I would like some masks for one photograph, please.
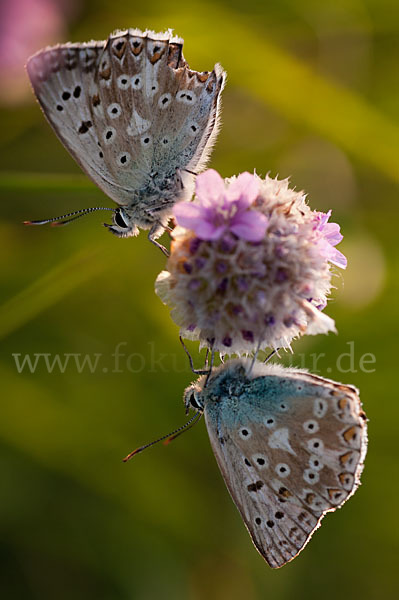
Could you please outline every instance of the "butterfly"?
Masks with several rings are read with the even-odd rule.
[[[192,71],[182,54],[183,39],[172,36],[171,31],[160,33],[130,29],[116,32],[105,41],[59,45],[41,50],[28,60],[27,71],[35,94],[47,119],[58,137],[88,176],[119,206],[115,209],[89,208],[52,219],[25,222],[29,224],[65,224],[95,210],[113,210],[112,225],[104,224],[114,235],[121,237],[137,236],[140,228],[150,230],[148,239],[160,246],[155,240],[166,230],[174,202],[192,198],[194,176],[204,168],[219,129],[220,97],[225,81],[225,73],[218,63],[211,72]]]
[[[298,555],[310,539],[325,514],[341,506],[358,488],[367,446],[366,418],[355,387],[338,383],[300,370],[238,358],[225,363],[187,388],[184,394],[186,409],[194,408],[197,413],[204,414],[211,445],[225,482],[257,549],[271,567],[281,567]]]

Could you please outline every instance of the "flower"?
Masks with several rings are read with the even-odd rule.
[[[227,187],[224,181],[216,171],[210,169],[196,178],[196,193],[197,203],[187,202],[177,203],[174,207],[174,214],[179,225],[194,231],[199,239],[208,241],[217,240],[229,231],[242,239],[255,242],[260,240],[264,237],[268,221],[266,216],[250,209],[258,195],[259,185],[255,176],[246,172],[241,174],[235,179],[231,181]]]
[[[338,224],[328,222],[331,214],[312,211],[305,201],[305,195],[290,188],[287,180],[279,181],[268,176],[264,179],[247,173],[223,181],[215,171],[208,171],[197,178],[196,196],[193,202],[177,204],[174,211],[179,226],[175,228],[166,271],[161,272],[156,281],[156,291],[163,301],[172,308],[171,316],[179,326],[183,337],[200,340],[201,344],[224,354],[241,354],[264,348],[288,348],[295,337],[335,331],[334,321],[322,312],[331,289],[332,265],[346,267],[346,259],[335,247],[342,239]]]

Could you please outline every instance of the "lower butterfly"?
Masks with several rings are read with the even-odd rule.
[[[240,513],[256,548],[272,568],[278,568],[295,558],[308,542],[326,513],[339,508],[356,490],[359,484],[367,447],[366,417],[362,409],[356,388],[313,375],[305,371],[257,362],[246,358],[229,361],[201,377],[184,391],[184,400],[187,411],[191,408],[195,410],[195,414],[186,425],[152,443],[137,449],[126,457],[125,461],[150,446],[162,440],[170,441],[197,422],[204,415],[213,451],[230,494]]]
[[[228,489],[243,519],[255,546],[271,567],[280,567],[296,557],[310,539],[325,514],[338,508],[355,492],[359,484],[367,446],[366,416],[362,409],[356,388],[319,377],[297,369],[239,359],[225,363],[187,388],[184,395],[185,405],[204,415],[213,451]]]
[[[192,71],[182,55],[183,40],[166,33],[130,29],[112,34],[106,41],[59,45],[42,50],[29,59],[27,69],[35,94],[45,115],[58,137],[89,177],[119,206],[115,209],[97,207],[79,210],[60,217],[25,223],[63,225],[96,210],[112,210],[112,225],[105,224],[112,233],[120,237],[136,236],[140,228],[149,229],[149,239],[165,250],[156,240],[167,227],[173,205],[177,200],[191,199],[194,176],[204,168],[219,129],[220,97],[225,81],[225,73],[218,63],[211,72]]]

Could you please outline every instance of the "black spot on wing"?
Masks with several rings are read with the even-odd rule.
[[[247,487],[248,491],[252,492],[256,492],[261,489],[264,485],[264,482],[260,480],[257,481],[248,485]]]

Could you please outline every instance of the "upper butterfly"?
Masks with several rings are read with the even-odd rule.
[[[138,228],[150,229],[149,239],[160,246],[155,240],[162,234],[169,220],[173,203],[185,199],[190,199],[193,191],[193,176],[204,168],[219,128],[220,95],[225,83],[225,73],[220,65],[216,64],[212,72],[197,72],[190,69],[182,55],[183,39],[172,36],[171,31],[160,33],[130,29],[112,34],[106,41],[59,45],[42,50],[29,59],[27,69],[34,91],[46,117],[64,145],[87,174],[119,207],[113,210],[113,224],[106,227],[119,238],[138,235]],[[53,221],[63,224],[95,209],[84,209],[62,217],[27,223],[40,224]]]

